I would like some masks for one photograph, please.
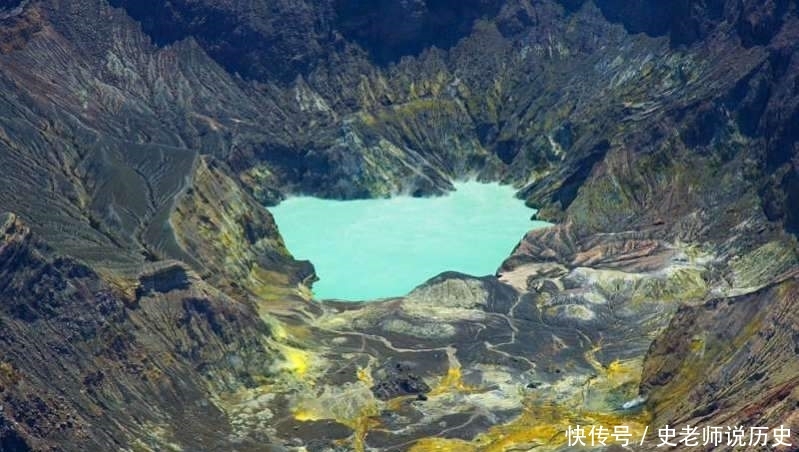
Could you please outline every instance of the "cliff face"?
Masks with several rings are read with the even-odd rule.
[[[742,177],[758,181],[753,185],[771,221],[784,220],[796,228],[788,207],[796,173],[789,164],[797,137],[788,125],[796,109],[794,82],[795,5],[790,2],[682,2],[565,1],[560,3],[515,1],[462,3],[444,8],[439,2],[390,2],[359,6],[345,2],[257,2],[229,9],[209,0],[183,8],[173,1],[167,14],[154,5],[125,6],[156,42],[165,42],[158,29],[175,34],[169,41],[191,35],[222,66],[254,81],[277,84],[292,99],[280,107],[299,109],[291,122],[307,126],[291,132],[290,143],[262,142],[234,154],[235,168],[258,176],[254,185],[344,198],[383,195],[400,190],[426,194],[448,189],[447,179],[472,173],[525,186],[534,203],[553,207],[552,216],[569,206],[597,163],[621,150],[637,154],[631,172],[649,186],[647,171],[675,173],[657,164],[678,161],[688,167],[718,167],[744,161],[763,166]],[[269,52],[233,43],[237,38],[269,44]],[[606,221],[613,224],[632,213],[624,210]],[[647,154],[647,167],[636,168],[641,153]],[[433,34],[430,30],[445,24],[447,32]],[[638,191],[638,185],[622,186],[626,191]],[[275,14],[254,14],[260,7]],[[264,161],[272,174],[264,177]],[[685,156],[673,158],[683,148]]]
[[[642,388],[656,408],[653,422],[662,425],[722,425],[785,426],[793,430],[799,427],[796,408],[799,392],[797,379],[796,356],[799,346],[796,323],[797,277],[794,271],[757,292],[724,300],[714,299],[702,305],[682,308],[677,312],[665,334],[653,343],[645,364]]]
[[[263,450],[266,444],[322,450],[501,450],[508,447],[559,449],[569,424],[626,423],[636,428],[685,421],[795,423],[788,401],[796,380],[789,335],[796,288],[799,176],[796,122],[799,118],[799,20],[796,1],[514,0],[355,2],[319,0],[179,1],[35,0],[0,4],[0,212],[5,212],[0,264],[0,450],[218,449]],[[498,271],[498,278],[445,274],[432,279],[404,298],[362,306],[309,303],[313,267],[291,258],[266,207],[290,193],[342,198],[440,194],[452,188],[451,181],[466,176],[512,183],[555,227],[526,235]],[[742,386],[770,395],[760,406],[748,405],[717,388]],[[647,403],[629,411],[618,408],[641,394]],[[688,396],[690,404],[667,396],[675,392]]]
[[[271,333],[250,306],[231,299],[206,284],[180,262],[154,264],[143,271],[132,297],[118,292],[89,267],[69,258],[55,257],[52,249],[40,240],[14,214],[3,217],[0,247],[0,314],[2,354],[0,377],[1,424],[0,441],[3,450],[114,450],[120,448],[157,449],[173,442],[194,449],[226,447],[234,434],[223,412],[214,405],[214,395],[254,385],[253,379],[269,374],[276,353],[267,346]],[[254,449],[261,445],[245,441],[241,447]]]

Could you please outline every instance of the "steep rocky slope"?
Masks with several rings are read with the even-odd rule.
[[[646,363],[642,387],[655,406],[654,421],[661,425],[720,425],[785,426],[794,430],[799,426],[796,408],[798,400],[796,355],[799,348],[796,323],[797,276],[795,270],[757,292],[724,300],[715,299],[699,306],[681,308],[665,334],[654,342]]]
[[[244,450],[262,450],[263,443],[250,440],[237,441],[224,413],[215,406],[214,395],[252,386],[253,380],[274,372],[276,350],[269,345],[270,331],[249,305],[237,302],[209,286],[180,262],[164,262],[144,268],[133,296],[119,293],[88,266],[69,258],[54,257],[53,250],[40,240],[14,215],[3,216],[0,249],[0,292],[3,302],[0,312],[2,359],[0,363],[0,445],[3,450],[135,450],[160,449],[174,443],[189,449],[218,449],[234,443]]]
[[[267,446],[321,450],[555,450],[565,448],[565,429],[572,424],[628,424],[637,432],[666,422],[795,424],[796,369],[792,362],[798,231],[799,20],[796,1],[514,0],[359,2],[321,0],[181,1],[32,0],[0,3],[0,211],[4,214],[0,255],[0,450],[263,450]],[[313,266],[291,258],[266,207],[295,192],[338,198],[444,194],[456,178],[473,177],[510,183],[555,226],[526,235],[493,277],[440,274],[404,297],[379,303],[345,305],[310,301]],[[725,388],[742,388],[753,397],[739,398]],[[644,405],[621,409],[640,395]]]

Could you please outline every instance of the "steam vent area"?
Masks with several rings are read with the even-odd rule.
[[[0,0],[0,452],[446,452],[799,451],[799,3],[795,0],[169,0]]]

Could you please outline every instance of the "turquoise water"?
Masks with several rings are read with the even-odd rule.
[[[522,201],[514,197],[515,190],[508,186],[470,182],[455,184],[457,190],[446,196],[429,198],[397,197],[386,199],[339,201],[307,197],[292,197],[270,209],[289,250],[296,258],[311,260],[320,279],[312,288],[318,299],[364,300],[404,295],[416,286],[444,271],[451,270],[478,276],[493,274],[528,230],[549,225],[544,222],[529,220],[535,211],[526,207]]]

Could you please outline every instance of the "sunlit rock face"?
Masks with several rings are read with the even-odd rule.
[[[667,333],[654,342],[644,367],[642,389],[654,411],[654,422],[675,425],[719,425],[731,422],[735,425],[754,423],[765,426],[785,426],[795,430],[799,421],[796,410],[797,394],[795,377],[799,372],[795,359],[799,344],[796,307],[799,295],[797,272],[790,272],[768,286],[749,294],[723,300],[715,299],[701,305],[681,308],[673,318]],[[716,393],[714,389],[734,386],[742,387],[736,394]],[[782,363],[775,368],[772,363]]]
[[[0,445],[17,450],[431,450],[567,450],[564,432],[571,424],[629,425],[635,435],[669,421],[795,425],[796,369],[790,357],[795,306],[797,157],[797,15],[795,1],[553,1],[405,2],[391,9],[319,0],[126,2],[41,0],[0,6],[0,213],[0,258]],[[315,303],[310,288],[316,277],[312,265],[292,255],[267,208],[292,195],[358,200],[404,193],[419,197],[443,195],[460,179],[509,183],[551,226],[522,236],[488,277],[444,271],[397,298],[377,303]],[[452,35],[430,34],[440,24],[451,26]],[[749,390],[736,399],[719,386]],[[363,20],[397,27],[362,29]]]

